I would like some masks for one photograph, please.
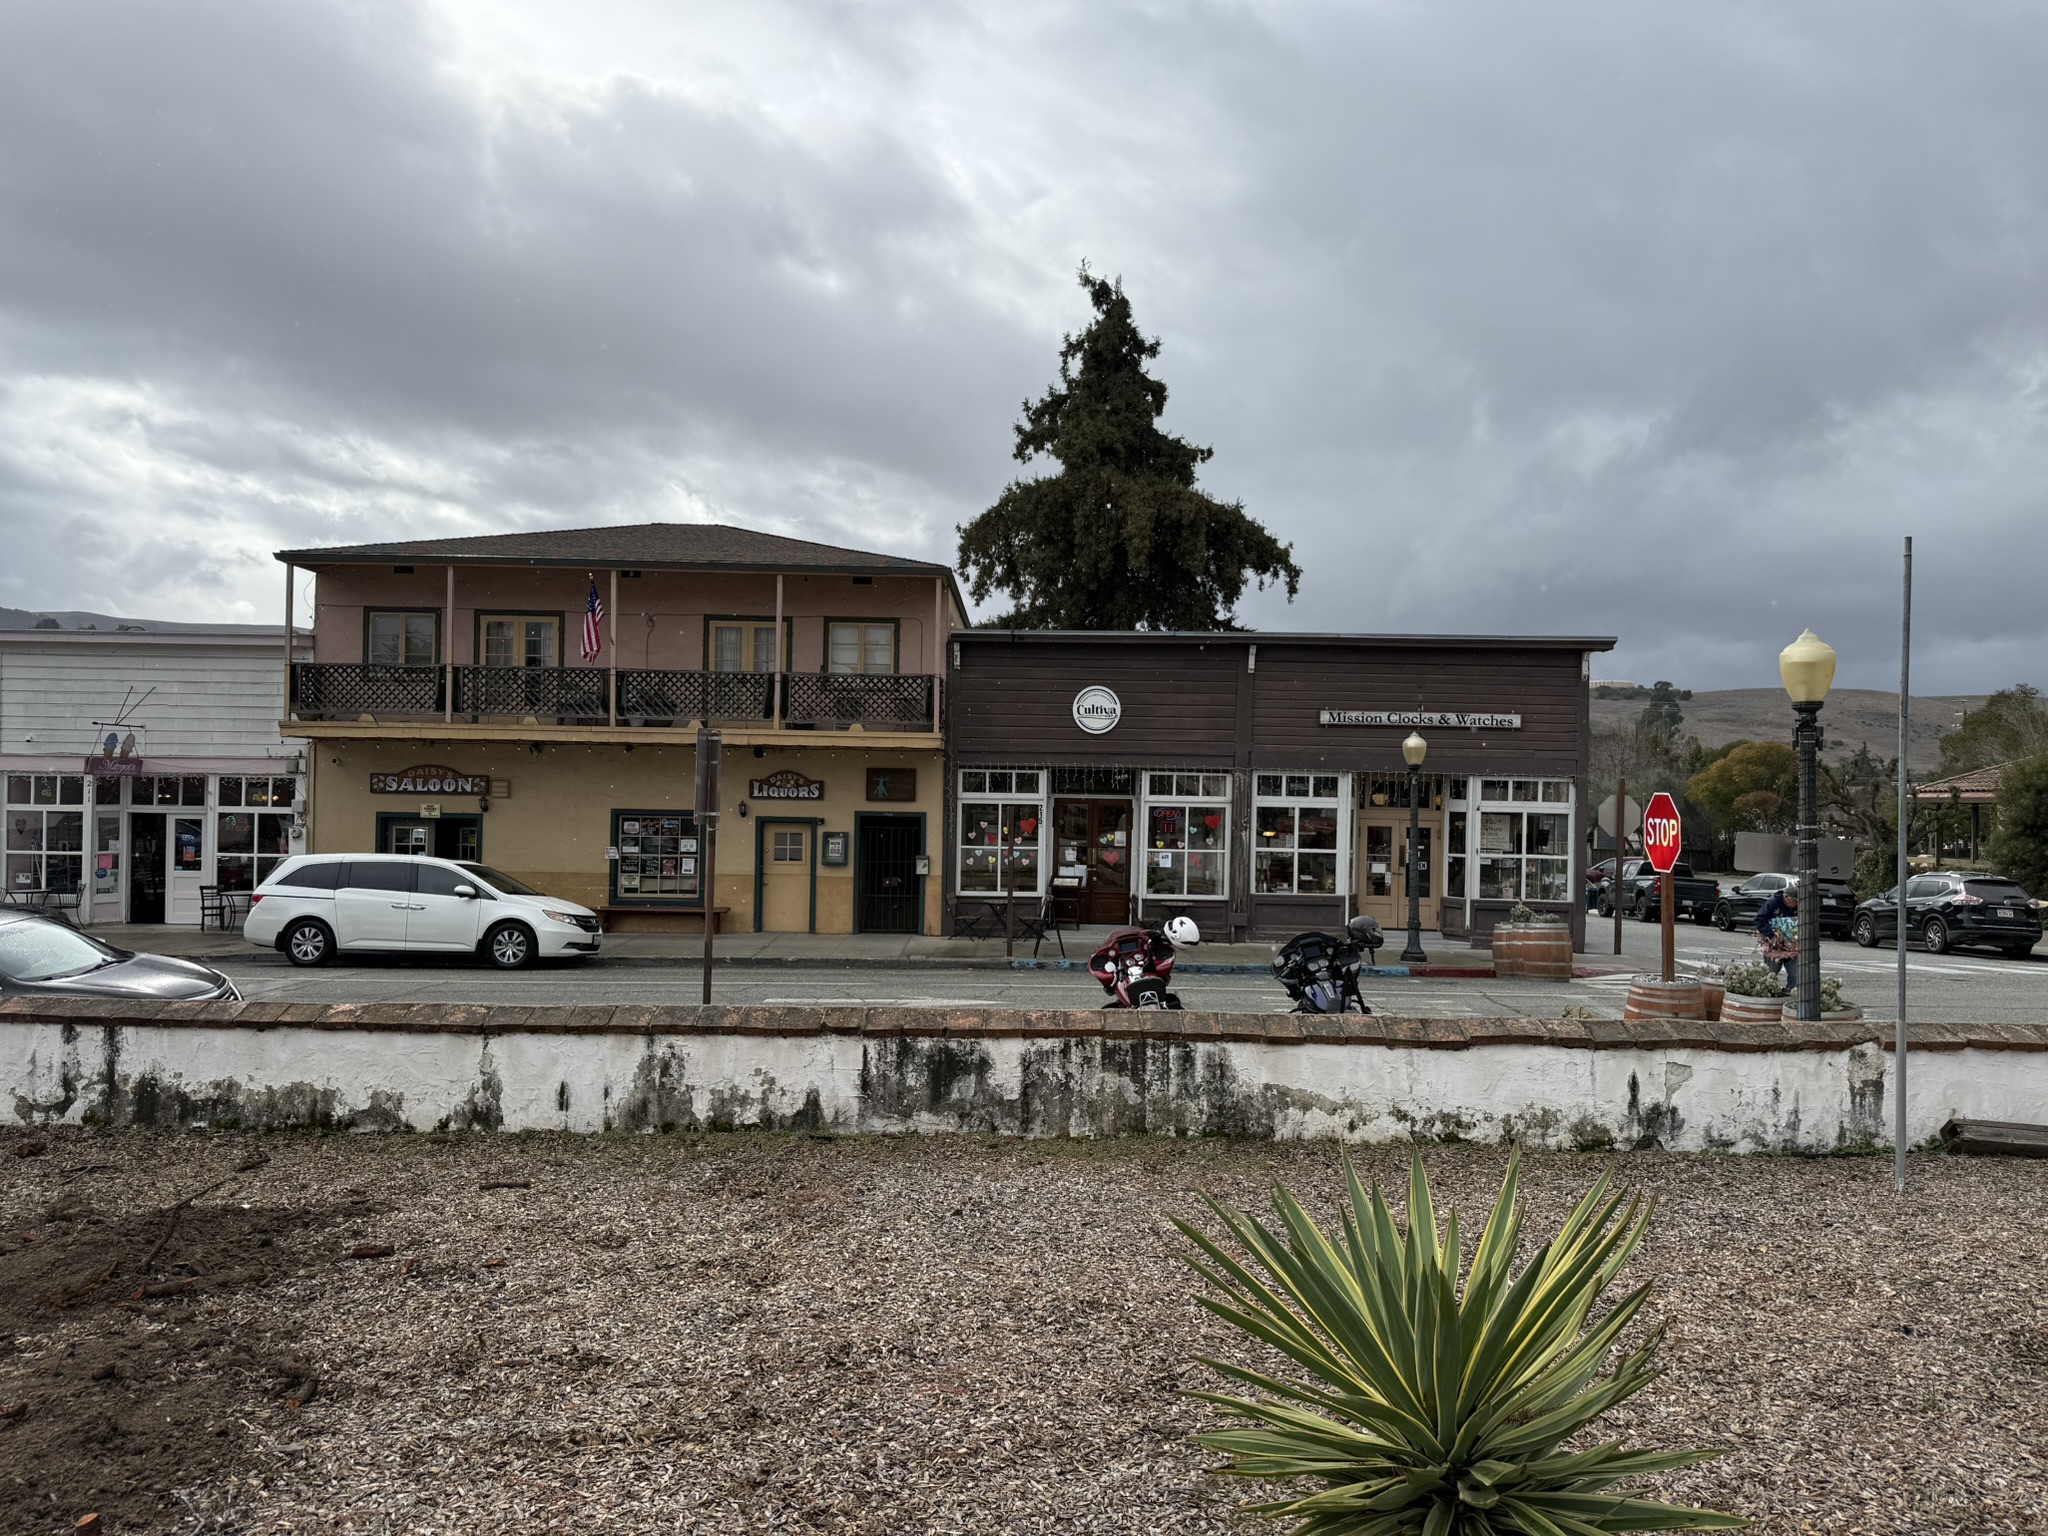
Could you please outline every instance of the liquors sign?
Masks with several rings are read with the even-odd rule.
[[[1430,711],[1387,711],[1324,709],[1319,712],[1319,724],[1326,726],[1364,726],[1493,729],[1520,729],[1521,715],[1514,713]]]

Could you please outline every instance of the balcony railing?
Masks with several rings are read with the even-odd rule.
[[[930,675],[783,674],[779,714],[772,674],[633,669],[617,671],[616,722],[620,728],[681,728],[695,724],[772,726],[800,730],[842,730],[857,725],[871,731],[934,732],[938,726],[939,681]],[[443,668],[299,662],[292,667],[292,713],[300,720],[406,722],[448,717],[466,723],[529,723],[602,728],[613,720],[607,686],[613,674],[600,667],[569,668],[455,667],[453,709],[445,708]]]

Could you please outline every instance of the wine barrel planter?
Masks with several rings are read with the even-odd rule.
[[[1624,1022],[1644,1022],[1670,1020],[1698,1021],[1704,1017],[1704,996],[1701,981],[1696,977],[1684,977],[1669,981],[1645,977],[1632,981],[1625,1001]]]
[[[1500,924],[1492,932],[1493,969],[1495,976],[1566,981],[1571,979],[1573,952],[1569,926],[1563,923]]]
[[[1701,978],[1704,1012],[1702,1016],[1709,1021],[1716,1021],[1722,1019],[1725,994],[1725,986],[1721,981]]]
[[[1729,994],[1724,998],[1721,1014],[1721,1022],[1748,1024],[1767,1024],[1781,1022],[1784,1014],[1785,999],[1781,997],[1762,998]]]

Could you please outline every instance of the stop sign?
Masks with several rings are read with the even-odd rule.
[[[1660,873],[1668,873],[1676,863],[1681,849],[1681,827],[1678,809],[1668,792],[1657,792],[1645,810],[1643,822],[1643,844],[1646,856],[1653,869]]]

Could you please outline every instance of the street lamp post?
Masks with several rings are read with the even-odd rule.
[[[1420,882],[1418,876],[1419,813],[1421,793],[1421,768],[1426,756],[1427,743],[1418,733],[1412,732],[1402,745],[1402,752],[1409,769],[1409,797],[1411,811],[1406,864],[1406,880],[1408,895],[1408,925],[1406,945],[1400,957],[1404,964],[1425,963],[1429,958],[1420,945]]]
[[[1838,654],[1808,629],[1780,655],[1781,680],[1799,718],[1794,737],[1800,763],[1798,845],[1800,910],[1798,922],[1798,976],[1795,1003],[1796,1017],[1803,1022],[1820,1019],[1820,992],[1818,858],[1817,756],[1820,737],[1818,716],[1833,680]]]

